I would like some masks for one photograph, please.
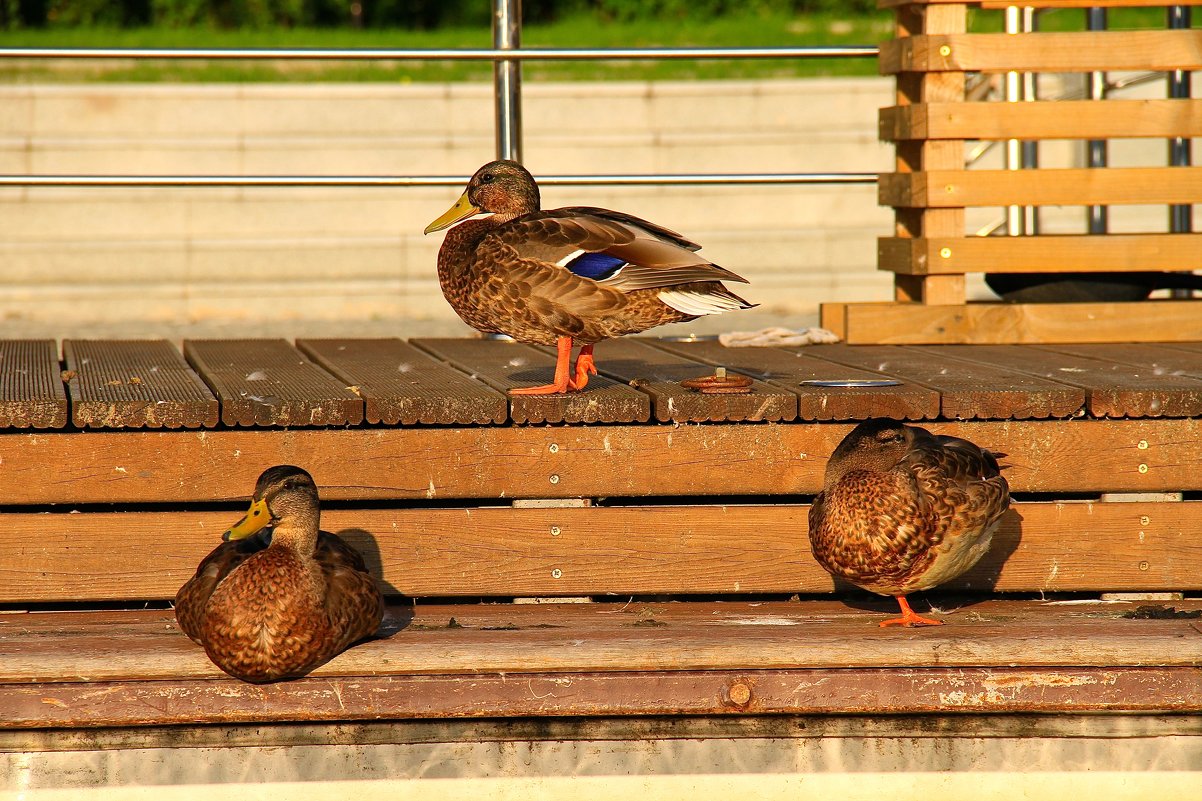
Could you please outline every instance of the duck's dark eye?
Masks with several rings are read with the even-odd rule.
[[[481,176],[480,182],[484,184],[488,184],[493,182],[495,176],[491,173],[486,173]]]

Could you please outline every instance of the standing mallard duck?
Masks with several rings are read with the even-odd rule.
[[[873,592],[897,597],[903,617],[884,621],[880,625],[939,625],[941,621],[919,616],[911,610],[905,595],[949,581],[973,567],[988,550],[991,538],[1009,504],[1009,487],[999,470],[998,455],[957,437],[931,435],[927,430],[886,419],[871,419],[859,424],[838,445],[827,464],[823,491],[816,497],[809,514],[809,536],[814,557],[831,574]]]
[[[721,285],[720,280],[747,281],[695,254],[700,246],[665,228],[627,214],[593,207],[570,207],[540,212],[540,192],[531,174],[517,162],[501,160],[484,165],[474,174],[460,200],[424,230],[429,234],[486,211],[492,216],[458,225],[447,234],[438,255],[438,275],[445,298],[464,321],[482,332],[506,334],[521,342],[558,345],[554,383],[510,391],[514,394],[548,394],[582,390],[596,370],[592,347],[601,340],[639,332],[661,324],[692,320],[700,316],[753,306]],[[574,340],[582,344],[574,369],[568,369]]]
[[[224,541],[201,562],[194,577],[181,587],[175,600],[177,622],[185,633],[204,648],[210,659],[226,673],[248,682],[268,682],[304,674],[335,656],[353,643],[376,632],[383,615],[383,599],[359,554],[337,536],[319,530],[320,511],[317,487],[309,474],[301,468],[283,465],[269,468],[259,477],[248,514],[223,535]],[[262,531],[272,524],[271,533]]]

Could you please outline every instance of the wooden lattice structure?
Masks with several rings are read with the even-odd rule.
[[[878,243],[878,268],[895,273],[894,303],[826,304],[822,322],[854,343],[972,343],[1190,340],[1202,336],[1202,306],[1184,299],[1132,303],[1046,304],[966,303],[965,274],[1184,271],[1202,269],[1202,234],[1181,231],[1168,233],[996,236],[975,236],[965,229],[965,210],[978,207],[1139,204],[1193,204],[1202,201],[1202,166],[1000,170],[966,169],[965,142],[971,140],[1093,140],[1115,138],[1161,139],[1202,136],[1202,100],[1189,98],[1142,100],[1041,100],[1030,102],[984,102],[966,98],[966,79],[970,74],[1202,70],[1202,29],[1073,32],[967,33],[970,7],[996,9],[1008,4],[989,2],[968,4],[935,0],[881,0],[896,13],[896,37],[881,48],[880,71],[896,76],[896,105],[880,111],[881,138],[896,144],[896,172],[880,176],[879,201],[895,209],[896,232]],[[1033,0],[1024,6],[1066,8],[1150,5],[1140,0]]]

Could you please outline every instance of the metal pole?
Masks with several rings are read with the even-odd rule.
[[[1104,206],[1088,206],[1087,211],[1088,234],[1103,234],[1108,232],[1108,208]],[[1104,168],[1107,164],[1107,140],[1090,140],[1087,145],[1088,166],[1092,168]],[[1106,74],[1102,72],[1091,72],[1088,77],[1089,85],[1089,97],[1094,100],[1103,100],[1106,95]],[[1105,8],[1088,8],[1087,12],[1087,28],[1091,31],[1102,31],[1107,29],[1107,12]]]
[[[1184,70],[1175,70],[1168,73],[1168,97],[1175,99],[1189,98],[1191,94],[1191,72]],[[1193,227],[1192,206],[1188,204],[1170,205],[1170,231],[1174,233],[1190,233]],[[1171,166],[1191,166],[1191,139],[1182,137],[1169,139],[1169,162]],[[1187,6],[1170,6],[1168,10],[1168,28],[1173,29],[1188,29],[1191,25],[1191,9]],[[1190,290],[1173,290],[1173,296],[1190,297]]]
[[[494,62],[494,73],[496,150],[497,158],[521,162],[521,61],[507,59]],[[493,0],[493,14],[492,27],[494,48],[502,50],[520,49],[521,17],[521,0]]]
[[[1025,211],[1020,205],[1009,205],[1006,210],[1006,226],[1008,236],[1018,236],[1024,234],[1026,227]],[[1008,139],[1006,143],[1005,158],[1005,166],[1007,170],[1020,170],[1023,166],[1023,158],[1022,143],[1016,139]],[[1005,102],[1019,102],[1022,98],[1022,77],[1018,71],[1008,71],[1005,77]],[[1005,30],[1007,34],[1018,34],[1021,30],[1021,9],[1016,6],[1008,6],[1005,11]]]

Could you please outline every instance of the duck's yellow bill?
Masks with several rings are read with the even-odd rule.
[[[271,516],[268,510],[266,501],[261,499],[253,501],[246,515],[222,535],[222,540],[227,541],[244,539],[257,533],[266,527],[270,522]]]
[[[481,209],[474,206],[469,200],[466,190],[463,194],[449,210],[432,222],[423,231],[427,234],[444,229],[465,218],[481,213]]]

